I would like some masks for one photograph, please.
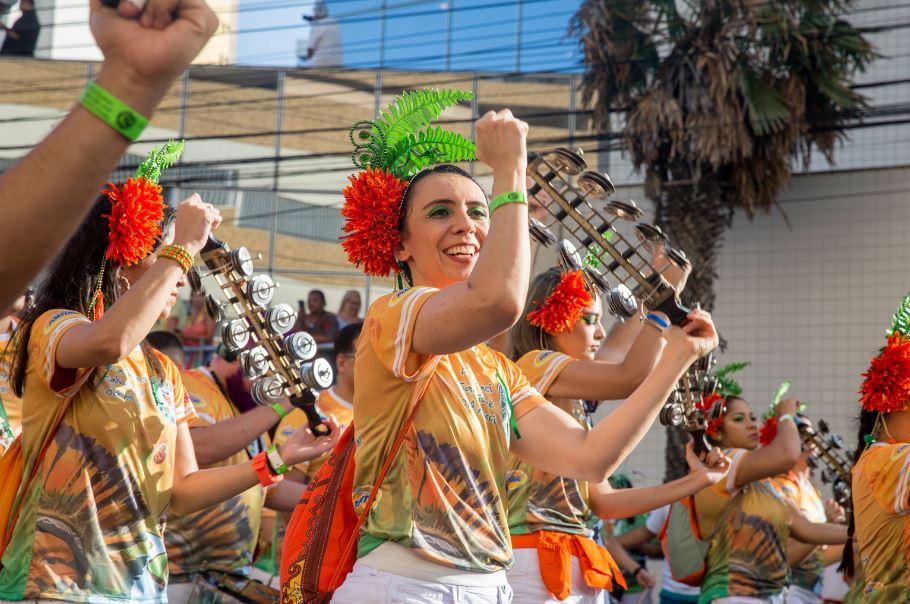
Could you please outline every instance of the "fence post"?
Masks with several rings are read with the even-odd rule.
[[[283,121],[285,71],[279,71],[276,75],[276,102],[274,148],[272,194],[272,218],[270,230],[268,265],[268,274],[273,275],[275,260],[275,254],[277,241],[279,201],[278,188],[279,190],[281,145],[281,132]]]

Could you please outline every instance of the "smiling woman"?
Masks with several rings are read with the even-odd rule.
[[[476,159],[488,165],[493,173],[492,201],[471,177],[454,166],[428,167],[433,161],[470,159],[473,153],[453,158],[450,149],[465,149],[463,138],[435,127],[416,132],[453,100],[469,97],[449,91],[419,91],[404,94],[379,118],[352,132],[357,163],[363,168],[345,191],[345,246],[350,260],[372,274],[399,273],[399,290],[375,301],[369,308],[357,350],[354,383],[354,463],[352,493],[338,493],[339,501],[353,497],[355,512],[364,520],[357,541],[357,564],[331,598],[333,602],[397,601],[506,603],[512,599],[505,572],[512,564],[512,548],[508,529],[506,478],[512,454],[551,473],[600,482],[647,430],[680,374],[696,357],[713,349],[718,339],[708,316],[694,312],[686,329],[668,328],[669,352],[609,429],[596,427],[589,432],[538,394],[514,363],[483,343],[509,328],[522,315],[531,271],[526,197],[527,125],[505,110],[488,113],[476,123]],[[293,552],[284,547],[283,596],[293,601],[303,596],[303,578],[320,574],[304,546]],[[312,506],[303,505],[294,516],[319,521]],[[303,533],[311,532],[305,522],[293,523]]]

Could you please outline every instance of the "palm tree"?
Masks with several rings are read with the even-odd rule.
[[[770,211],[781,189],[788,183],[795,162],[808,166],[813,148],[833,162],[834,149],[865,104],[865,98],[851,88],[851,78],[877,56],[864,33],[843,18],[849,4],[833,0],[584,0],[570,24],[570,35],[578,38],[584,55],[584,73],[581,86],[583,102],[593,110],[594,127],[609,136],[611,114],[621,118],[625,148],[637,170],[644,171],[645,194],[655,203],[656,221],[690,257],[694,267],[685,298],[711,310],[715,301],[716,261],[724,233],[737,209],[751,218],[758,211]],[[673,478],[685,471],[679,447],[683,436],[672,429],[668,432],[667,475]]]

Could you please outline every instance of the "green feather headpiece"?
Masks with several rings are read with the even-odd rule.
[[[139,166],[134,177],[143,177],[149,180],[157,183],[160,179],[162,171],[170,167],[178,161],[184,151],[185,141],[181,141],[169,140],[166,144],[152,149],[146,158]]]
[[[445,89],[429,89],[404,92],[393,100],[375,120],[357,122],[350,131],[350,138],[355,147],[352,156],[353,163],[359,168],[383,168],[402,180],[407,180],[426,167],[440,163],[470,161],[475,159],[475,143],[454,132],[445,130],[439,126],[431,127],[430,123],[438,119],[444,110],[460,103],[473,99],[473,93],[464,91]]]

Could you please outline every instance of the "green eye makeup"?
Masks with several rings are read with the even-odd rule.
[[[599,318],[596,314],[586,314],[581,316],[581,321],[588,325],[597,325]]]

